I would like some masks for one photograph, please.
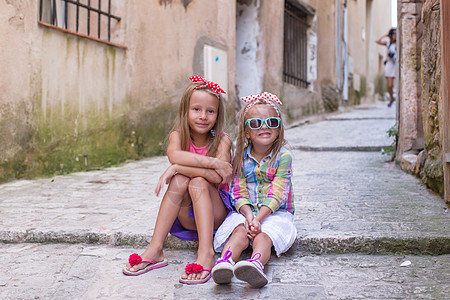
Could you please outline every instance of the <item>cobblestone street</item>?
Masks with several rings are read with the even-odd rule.
[[[380,102],[376,105],[359,107],[329,116],[325,119],[288,129],[286,137],[294,155],[295,218],[298,234],[294,248],[279,258],[273,255],[266,268],[269,284],[260,290],[253,289],[236,280],[230,285],[218,286],[211,280],[204,285],[188,286],[177,283],[184,265],[195,260],[194,243],[187,243],[169,236],[165,253],[170,266],[136,277],[125,277],[120,269],[131,253],[142,251],[150,240],[161,198],[154,195],[157,178],[168,165],[167,157],[155,157],[103,170],[30,180],[20,180],[0,185],[0,266],[3,271],[0,275],[0,299],[231,299],[446,299],[450,294],[450,213],[442,199],[425,188],[417,178],[400,170],[381,150],[392,143],[385,133],[395,122],[395,110]]]

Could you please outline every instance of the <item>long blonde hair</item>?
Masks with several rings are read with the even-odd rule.
[[[191,82],[183,94],[180,102],[177,117],[172,131],[178,131],[181,139],[182,150],[189,151],[192,138],[191,138],[188,114],[189,114],[190,99],[195,90],[199,90],[207,92],[215,97],[219,97],[219,104],[216,122],[212,129],[215,133],[209,132],[207,156],[215,156],[223,134],[225,117],[225,110],[222,96],[217,94],[208,87],[204,86],[204,82]]]
[[[233,164],[233,176],[240,176],[244,172],[243,165],[243,157],[245,149],[251,144],[251,140],[246,137],[244,124],[245,125],[246,119],[247,121],[245,110],[247,106],[252,103],[248,103],[241,109],[239,117],[238,130],[238,135],[237,139],[236,144],[235,156]],[[286,145],[286,141],[284,138],[284,129],[283,120],[281,115],[278,116],[281,120],[279,130],[279,134],[277,138],[273,143],[268,153],[273,152],[272,158],[269,162],[269,166],[273,166],[282,146]],[[263,102],[259,102],[255,105],[270,105],[267,103]]]

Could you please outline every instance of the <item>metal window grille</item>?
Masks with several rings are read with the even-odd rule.
[[[307,30],[309,26],[307,20],[308,14],[292,4],[288,1],[285,2],[284,19],[284,43],[283,76],[283,81],[303,88],[307,88],[309,84],[307,80]]]
[[[51,25],[69,30],[95,38],[102,40],[111,41],[111,21],[112,19],[118,22],[122,19],[121,18],[112,14],[111,11],[111,0],[97,0],[40,0],[39,13],[39,19],[40,21]],[[102,24],[106,25],[106,29],[102,28]]]

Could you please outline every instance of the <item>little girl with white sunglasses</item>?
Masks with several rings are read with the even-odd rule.
[[[227,217],[216,233],[214,240],[214,247],[216,251],[222,251],[222,255],[212,270],[212,277],[217,284],[229,284],[234,276],[256,288],[264,287],[269,282],[264,272],[264,267],[270,258],[272,245],[278,257],[294,244],[297,233],[294,223],[294,202],[292,182],[292,156],[284,146],[284,129],[280,113],[276,103],[281,104],[280,100],[274,95],[266,92],[259,95],[254,95],[242,98],[247,103],[240,113],[239,130],[233,169],[234,178],[230,192],[232,204],[236,211]],[[251,259],[240,261],[235,264],[241,254],[251,244],[253,250]]]

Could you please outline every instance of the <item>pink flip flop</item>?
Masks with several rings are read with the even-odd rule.
[[[179,282],[185,284],[191,285],[198,284],[202,284],[208,281],[211,277],[211,269],[207,268],[205,268],[199,264],[193,263],[191,264],[186,265],[185,270],[185,271],[188,275],[192,273],[199,273],[203,271],[207,271],[209,272],[208,276],[202,279],[198,279],[194,280],[184,279],[180,277]]]
[[[148,263],[148,265],[142,269],[139,270],[134,272],[127,269],[127,268],[126,264],[122,269],[123,274],[131,276],[136,276],[147,273],[151,270],[163,267],[168,265],[168,262],[165,258],[164,260],[159,262],[155,262],[154,260],[143,260],[140,255],[139,255],[135,253],[129,256],[129,262],[132,267],[141,263]]]

